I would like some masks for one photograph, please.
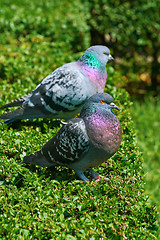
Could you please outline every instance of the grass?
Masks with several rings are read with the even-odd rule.
[[[132,106],[132,113],[135,129],[137,136],[140,149],[143,153],[144,159],[143,168],[144,166],[145,180],[146,183],[145,187],[145,191],[149,196],[150,201],[157,204],[158,210],[160,214],[160,166],[159,168],[160,160],[160,131],[159,133],[160,127],[160,96],[155,98],[151,97],[146,98],[144,102],[139,102],[135,101]]]

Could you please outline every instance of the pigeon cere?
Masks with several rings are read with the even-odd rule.
[[[70,119],[80,112],[86,100],[94,94],[103,92],[106,84],[107,74],[105,66],[108,61],[113,59],[108,48],[100,45],[96,45],[91,47],[86,50],[82,56],[77,62],[73,62],[65,64],[54,71],[49,75],[30,93],[10,103],[4,105],[0,107],[2,109],[12,107],[20,107],[15,110],[1,115],[0,119],[4,119],[4,122],[8,124],[13,122],[19,119],[29,119],[49,117],[58,118],[62,118],[66,120]]]
[[[100,175],[91,168],[98,166],[109,158],[117,151],[120,146],[122,137],[122,132],[120,123],[117,117],[112,111],[112,109],[120,110],[113,102],[113,98],[109,94],[105,93],[98,93],[89,98],[86,103],[85,103],[79,116],[70,120],[66,122],[53,138],[46,143],[42,148],[42,149],[35,153],[25,157],[22,163],[29,163],[34,165],[38,165],[42,167],[48,167],[56,165],[61,165],[66,166],[74,170],[79,177],[85,182],[89,182],[89,180],[84,174],[84,170],[89,170],[93,178],[97,181],[100,179]]]

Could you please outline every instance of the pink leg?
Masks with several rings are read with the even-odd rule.
[[[95,180],[97,183],[99,181],[101,176],[91,168],[89,170],[92,176]]]
[[[100,180],[101,176],[102,175],[100,175],[91,168],[89,170],[92,176],[95,180],[95,182],[98,182]],[[108,181],[110,179],[108,178],[104,178],[104,180]]]

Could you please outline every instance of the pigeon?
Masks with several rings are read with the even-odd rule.
[[[78,117],[71,119],[64,123],[64,124],[53,138],[48,141],[42,148],[42,149],[33,154],[24,157],[22,164],[29,164],[38,165],[42,167],[49,167],[57,165],[65,166],[75,171],[79,178],[85,182],[89,182],[89,179],[84,175],[84,171],[88,170],[91,174],[95,181],[99,181],[100,175],[91,168],[93,168],[98,166],[112,156],[118,149],[120,147],[122,136],[121,124],[116,116],[112,111],[112,109],[120,110],[113,102],[112,96],[106,93],[98,93],[89,98],[84,105],[80,114]]]
[[[93,95],[93,94],[103,92],[106,84],[107,74],[105,66],[108,61],[113,59],[108,48],[100,45],[98,45],[89,47],[77,62],[73,62],[65,64],[54,71],[50,74],[30,93],[12,102],[2,106],[1,109],[18,106],[16,110],[6,113],[2,114],[0,118],[6,120],[2,121],[8,124],[16,120],[21,119],[27,119],[42,118],[47,117],[58,118],[68,120],[74,117],[81,111],[82,107],[87,99]]]

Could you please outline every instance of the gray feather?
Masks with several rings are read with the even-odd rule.
[[[88,151],[89,147],[89,141],[85,126],[83,119],[77,118],[76,119],[72,119],[67,122],[58,132],[54,137],[43,146],[42,151],[44,156],[52,162],[54,162],[61,165],[67,165],[70,163],[76,162],[77,161],[82,157],[84,153]]]
[[[31,93],[30,93],[26,95],[13,101],[14,102],[11,102],[0,107],[0,109],[8,108],[11,107],[22,106],[23,102],[29,97]]]
[[[32,108],[27,107],[29,108],[27,108],[21,107],[11,112],[5,113],[2,115],[1,116],[2,119],[6,119],[7,120],[6,122],[10,120],[13,121],[20,119],[34,119],[35,117],[35,113],[36,115],[36,116],[40,118],[40,117],[44,117],[44,114],[43,114]]]
[[[25,156],[23,160],[23,162],[21,162],[21,164],[26,163],[24,164],[28,164],[37,165],[43,167],[47,167],[54,166],[55,164],[51,162],[50,162],[46,159],[44,155],[42,155],[41,151],[39,151],[35,153],[28,156]]]

